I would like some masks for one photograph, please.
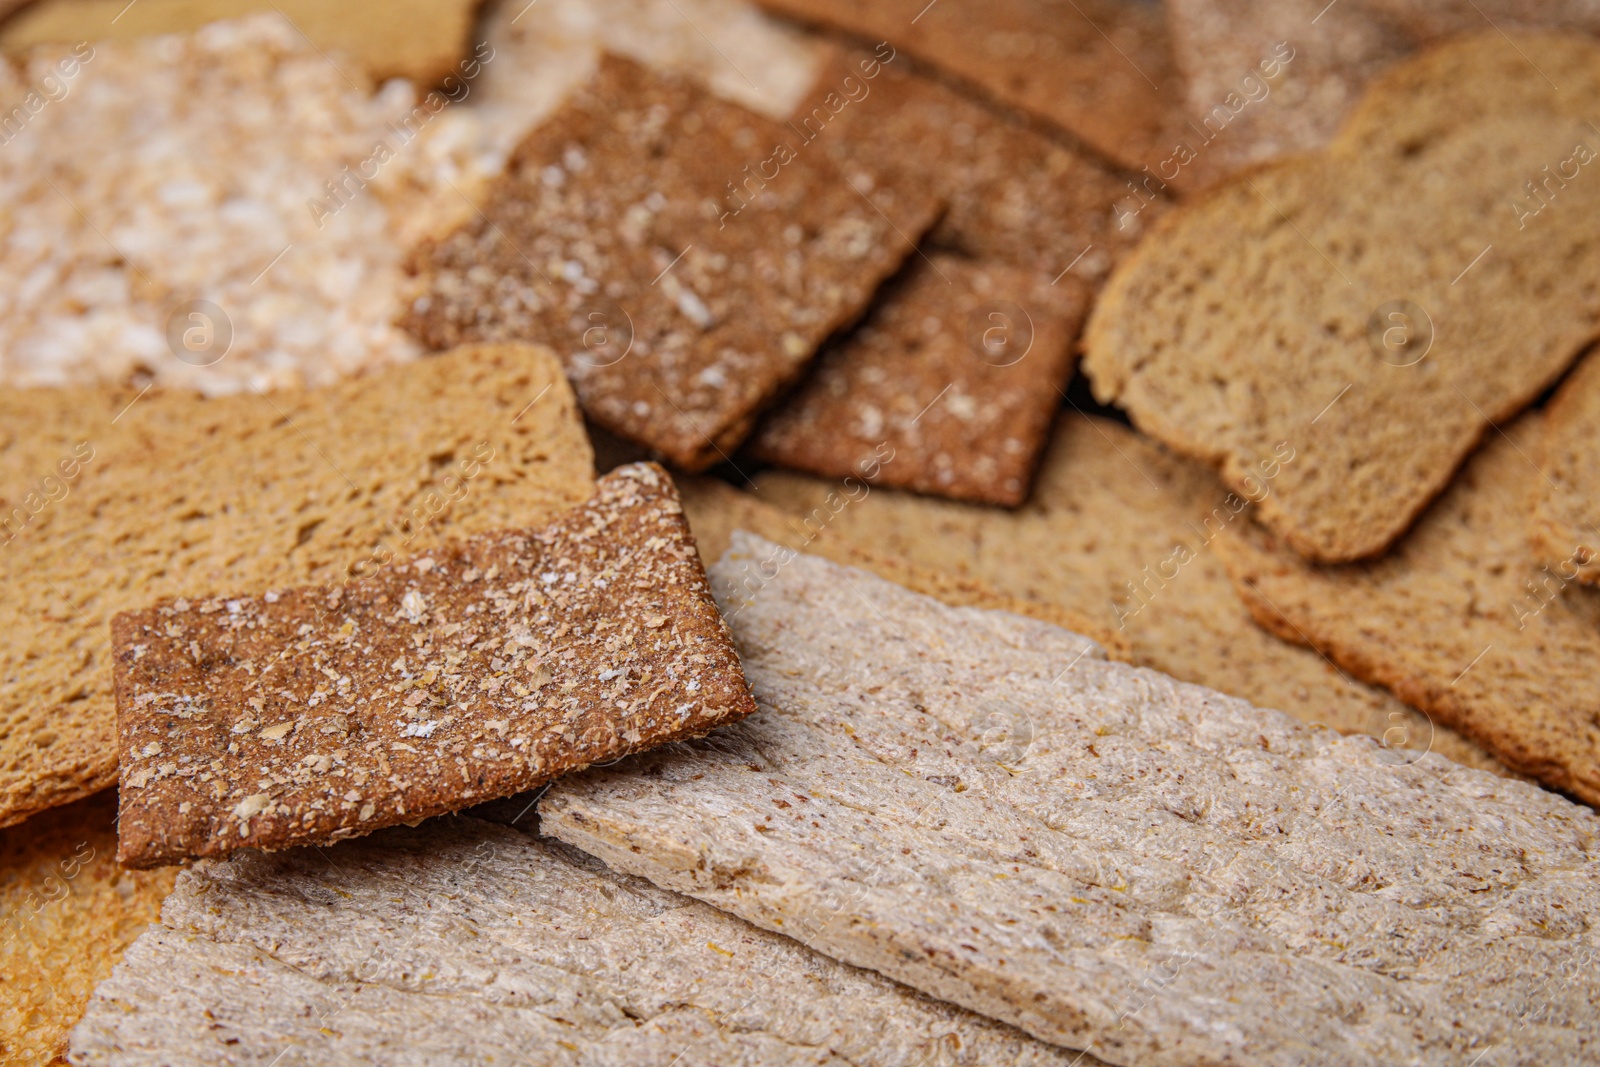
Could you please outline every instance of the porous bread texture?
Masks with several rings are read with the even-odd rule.
[[[1410,763],[1365,737],[1344,737],[1152,671],[1103,660],[1085,640],[1029,619],[945,606],[860,572],[801,554],[767,577],[779,547],[742,534],[711,574],[762,709],[703,744],[658,749],[621,765],[561,779],[541,801],[540,829],[605,861],[935,995],[1012,1023],[1037,1037],[1126,1065],[1337,1063],[1454,1067],[1493,1050],[1500,1061],[1527,1067],[1591,1063],[1599,1037],[1591,1005],[1600,994],[1589,915],[1600,905],[1600,817],[1550,792],[1428,756]]]
[[[1113,275],[1086,328],[1084,367],[1098,398],[1125,406],[1136,425],[1177,449],[1216,465],[1232,489],[1244,491],[1256,465],[1284,440],[1298,452],[1258,509],[1261,520],[1298,553],[1324,563],[1371,557],[1392,543],[1440,491],[1489,426],[1512,416],[1555,380],[1600,327],[1600,276],[1591,262],[1600,211],[1600,188],[1579,162],[1600,155],[1600,135],[1587,118],[1600,99],[1600,43],[1573,37],[1488,35],[1452,42],[1390,73],[1373,90],[1326,152],[1245,173],[1165,217],[1155,234]],[[1545,181],[1551,190],[1540,200],[1526,183]],[[1536,71],[1523,54],[1541,57]]]
[[[716,1064],[720,1067],[918,1067],[933,1062],[958,1067],[1098,1067],[1001,1025],[841,963],[698,902],[615,872],[575,850],[469,817],[446,817],[334,847],[202,862],[182,873],[157,925],[140,938],[110,980],[101,984],[73,1036],[74,1063],[103,1066],[217,1062],[264,1067],[274,1062],[415,1064],[519,1062],[534,1067]]]
[[[805,528],[819,527],[907,564],[974,579],[1030,605],[1048,606],[1091,621],[1066,627],[1093,636],[1108,632],[1129,649],[1128,661],[1347,733],[1368,733],[1408,760],[1432,750],[1462,763],[1505,774],[1507,769],[1473,742],[1407,706],[1382,689],[1354,680],[1325,657],[1262,631],[1239,600],[1211,544],[1224,529],[1248,516],[1245,499],[1230,493],[1206,469],[1109,420],[1067,414],[1059,420],[1030,501],[1013,514],[878,490],[845,506],[829,506],[830,492],[843,505],[839,487],[778,471],[757,475],[757,495],[786,513],[807,518]],[[1286,465],[1275,456],[1258,484],[1270,492],[1275,480],[1263,476]],[[751,531],[776,540],[767,530],[752,526]]]
[[[1239,592],[1260,622],[1290,640],[1313,644],[1357,677],[1382,686],[1477,741],[1508,766],[1592,804],[1600,804],[1600,692],[1595,680],[1600,656],[1600,592],[1545,567],[1530,545],[1527,527],[1529,490],[1541,477],[1532,460],[1544,416],[1532,412],[1502,434],[1499,430],[1409,534],[1381,559],[1366,563],[1321,567],[1308,564],[1260,529],[1241,522],[1218,545]]]
[[[316,390],[206,398],[180,391],[97,388],[0,391],[0,622],[7,635],[0,652],[0,827],[114,783],[117,764],[108,623],[113,614],[165,597],[332,581],[436,544],[441,538],[541,521],[593,494],[592,457],[571,390],[548,349],[482,345]]]
[[[1559,577],[1600,585],[1600,355],[1591,354],[1578,366],[1546,408],[1542,431],[1538,436],[1533,456],[1540,476],[1533,481],[1534,495],[1532,538],[1541,561]]]
[[[126,871],[116,864],[116,795],[108,791],[35,816],[21,825],[0,830],[0,1059],[9,1064],[54,1064],[66,1055],[68,1032],[77,1023],[95,986],[110,976],[114,965],[149,923],[158,919],[161,903],[172,888],[177,871]]]

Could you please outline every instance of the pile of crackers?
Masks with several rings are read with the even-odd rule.
[[[173,0],[39,0],[2,14],[0,300],[0,1060],[22,1063],[1055,1064],[1585,1064],[1600,1055],[1600,352],[1600,14],[1580,4],[1164,1],[521,0],[373,6]]]

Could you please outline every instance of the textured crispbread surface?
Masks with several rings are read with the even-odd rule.
[[[1535,497],[1532,536],[1542,562],[1554,568],[1558,577],[1575,578],[1590,584],[1600,584],[1600,356],[1591,354],[1579,365],[1548,406],[1533,457],[1542,476],[1534,482]]]
[[[1387,693],[1346,676],[1324,657],[1263,632],[1239,601],[1210,543],[1231,523],[1243,520],[1244,499],[1228,493],[1207,470],[1108,420],[1065,415],[1059,422],[1030,502],[1014,513],[937,502],[893,492],[877,492],[836,511],[823,506],[830,487],[810,479],[773,472],[758,476],[759,495],[786,512],[829,516],[830,531],[910,564],[976,579],[1024,601],[1078,613],[1131,646],[1131,662],[1347,733],[1369,733],[1411,760],[1428,749],[1470,765],[1505,773],[1505,768],[1457,732],[1433,722]]]
[[[1257,528],[1242,523],[1218,547],[1242,595],[1260,621],[1290,639],[1313,643],[1357,676],[1385,687],[1479,742],[1509,766],[1593,804],[1600,804],[1600,690],[1595,679],[1600,657],[1600,592],[1546,567],[1531,547],[1526,526],[1530,488],[1541,480],[1533,461],[1542,416],[1534,412],[1492,438],[1410,533],[1384,558],[1369,563],[1318,567],[1307,564]]]
[[[0,645],[0,826],[115,783],[117,763],[108,622],[112,615],[166,597],[333,581],[351,571],[434,546],[441,537],[539,522],[587,498],[593,491],[592,458],[570,389],[548,349],[484,345],[321,389],[203,399],[190,393],[109,389],[11,390],[0,393],[0,623],[7,637]]]
[[[101,985],[73,1039],[75,1062],[98,1065],[224,1062],[245,1065],[324,1063],[510,1063],[596,1067],[657,1065],[921,1067],[925,1064],[1071,1067],[1074,1058],[1006,1027],[846,965],[690,899],[613,872],[575,850],[469,817],[439,819],[332,848],[204,861],[182,874],[157,926],[140,938],[110,981]]]
[[[620,868],[810,942],[825,952],[1114,1063],[1148,1065],[1324,1063],[1458,1065],[1493,1050],[1496,1063],[1553,1065],[1592,1062],[1600,1036],[1591,1005],[1600,994],[1589,915],[1600,902],[1600,821],[1592,811],[1540,789],[1428,756],[1408,764],[1366,738],[1347,738],[1158,673],[1101,659],[1083,639],[1031,620],[947,606],[814,557],[798,556],[761,583],[747,581],[778,546],[742,536],[712,574],[762,709],[705,744],[660,749],[617,767],[562,779],[541,802],[541,829]]]
[[[858,316],[881,281],[896,269],[938,211],[933,195],[856,184],[821,156],[792,148],[793,131],[674,76],[649,72],[629,60],[608,55],[593,80],[520,145],[480,216],[448,237],[420,245],[413,260],[418,289],[403,322],[429,345],[442,348],[466,340],[540,340],[558,349],[588,415],[607,429],[648,446],[684,469],[703,469],[732,451],[749,432],[756,414],[799,375],[826,337]]]
[[[22,825],[0,830],[0,1060],[8,1064],[51,1064],[66,1052],[67,1034],[80,1017],[94,986],[107,977],[125,949],[159,913],[161,902],[172,888],[175,871],[139,872],[123,870],[116,863],[116,796],[108,791],[35,816]]]
[[[1015,507],[1026,498],[1037,462],[1075,362],[1073,342],[1081,320],[1063,318],[1035,290],[1035,277],[1024,269],[972,262],[947,253],[914,262],[881,295],[879,303],[856,329],[823,351],[809,374],[758,427],[749,447],[757,459],[828,477],[865,477],[870,482],[955,499]]]
[[[1370,557],[1395,540],[1445,484],[1491,423],[1511,417],[1561,373],[1600,326],[1600,283],[1592,259],[1600,216],[1600,183],[1574,179],[1537,212],[1519,207],[1525,183],[1572,158],[1579,143],[1600,151],[1600,135],[1587,122],[1600,97],[1600,43],[1575,37],[1490,35],[1451,42],[1382,79],[1327,152],[1244,174],[1166,217],[1158,230],[1114,275],[1087,326],[1083,366],[1099,398],[1124,405],[1137,425],[1180,451],[1212,462],[1235,489],[1278,441],[1291,441],[1298,454],[1259,509],[1262,520],[1300,554],[1325,563]]]
[[[441,545],[361,580],[249,596],[170,601],[113,618],[121,784],[118,859],[129,866],[146,867],[248,847],[267,849],[326,843],[525,791],[568,771],[671,741],[698,736],[754,710],[728,632],[717,611],[671,478],[653,463],[622,467],[600,479],[595,496],[542,528],[492,532]]]

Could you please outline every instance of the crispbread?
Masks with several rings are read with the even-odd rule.
[[[1076,359],[1072,343],[1082,320],[1062,318],[1035,290],[1032,272],[940,254],[910,265],[859,327],[823,351],[807,378],[759,425],[749,448],[756,458],[825,477],[851,477],[954,499],[1013,506],[1023,501]]]
[[[423,243],[414,257],[419,292],[403,321],[428,344],[440,348],[466,340],[548,340],[562,355],[586,412],[605,428],[652,448],[683,469],[703,469],[731,452],[748,433],[759,410],[796,379],[826,337],[858,316],[881,281],[895,270],[936,215],[937,199],[904,186],[893,190],[855,184],[823,157],[789,147],[793,132],[675,76],[650,73],[631,61],[608,55],[594,80],[524,141],[480,216],[447,238]]]
[[[1394,541],[1443,487],[1489,425],[1515,414],[1558,376],[1600,327],[1600,284],[1589,261],[1600,219],[1600,182],[1570,180],[1537,211],[1523,203],[1524,182],[1543,180],[1541,168],[1573,167],[1574,144],[1600,145],[1586,117],[1600,98],[1600,43],[1573,37],[1488,35],[1447,44],[1386,76],[1325,154],[1294,159],[1241,176],[1165,218],[1159,230],[1115,274],[1089,320],[1083,365],[1100,399],[1123,404],[1137,425],[1181,451],[1213,462],[1236,491],[1280,440],[1298,452],[1260,508],[1260,518],[1296,551],[1316,561],[1335,562],[1370,557]],[[1504,303],[1497,298],[1512,285],[1524,298]],[[1453,176],[1447,194],[1436,185],[1440,174]],[[1523,56],[1539,55],[1537,71]]]
[[[1545,568],[1530,547],[1527,528],[1528,489],[1541,478],[1531,460],[1542,417],[1535,412],[1492,438],[1404,540],[1380,561],[1334,567],[1309,566],[1257,528],[1241,523],[1218,543],[1225,563],[1258,621],[1291,639],[1313,644],[1364,680],[1387,686],[1402,698],[1478,741],[1509,766],[1593,804],[1600,803],[1600,692],[1594,681],[1600,659],[1600,592]]]
[[[1534,483],[1535,496],[1532,535],[1537,554],[1562,578],[1600,585],[1600,355],[1591,354],[1579,365],[1548,406],[1533,456],[1541,475]]]
[[[695,737],[755,710],[729,636],[717,611],[671,478],[653,463],[621,467],[600,479],[595,496],[542,527],[480,534],[348,582],[247,596],[168,601],[112,619],[120,757],[119,862],[145,868],[245,848],[273,849],[331,842],[529,790],[566,772],[667,742]]]
[[[700,903],[615,873],[574,850],[468,817],[439,819],[327,850],[242,855],[227,862],[204,861],[182,875],[158,925],[139,939],[111,979],[100,986],[73,1038],[74,1063],[98,1065],[230,1062],[435,1064],[520,1062],[531,1065],[717,1064],[721,1067],[985,1065],[1072,1067],[1073,1057],[1003,1026],[843,964]]]
[[[1235,596],[1221,562],[1207,546],[1242,511],[1243,499],[1229,493],[1205,470],[1108,420],[1065,415],[1059,423],[1028,506],[1010,514],[879,491],[834,513],[823,505],[830,487],[813,480],[774,472],[758,476],[759,495],[787,512],[823,516],[835,533],[910,564],[975,578],[1031,604],[1044,604],[1079,613],[1131,645],[1132,662],[1348,733],[1368,733],[1413,759],[1419,751],[1435,750],[1459,762],[1506,774],[1505,768],[1473,743],[1376,688],[1352,680],[1323,657],[1262,632]],[[1257,483],[1271,492],[1271,478]]]
[[[67,1034],[80,1017],[94,986],[107,977],[125,949],[158,914],[162,900],[171,889],[176,871],[130,872],[116,866],[116,796],[109,791],[33,817],[23,826],[0,830],[0,1059],[9,1064],[53,1064],[66,1052]]]
[[[538,522],[587,498],[593,491],[592,458],[570,389],[548,349],[484,345],[318,390],[204,399],[190,393],[107,389],[0,391],[0,624],[7,635],[0,657],[0,826],[113,784],[117,767],[107,623],[114,613],[166,596],[333,581],[399,555],[429,549],[443,537]]]

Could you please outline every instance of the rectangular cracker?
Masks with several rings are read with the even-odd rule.
[[[677,739],[697,736],[754,710],[729,635],[714,605],[670,476],[652,463],[621,467],[600,480],[595,497],[543,527],[481,534],[344,584],[243,596],[170,601],[113,619],[121,774],[119,860],[144,868],[246,847],[269,849],[330,842],[524,791],[570,770]]]
[[[1534,481],[1535,500],[1532,521],[1532,540],[1541,560],[1556,578],[1600,585],[1600,356],[1592,353],[1581,362],[1548,405],[1533,456],[1542,476]]]
[[[75,1062],[93,1065],[169,1062],[268,1064],[292,1048],[284,1062],[417,1064],[519,1062],[535,1067],[575,1064],[909,1067],[913,1065],[1071,1067],[1074,1058],[1006,1027],[846,965],[690,899],[609,870],[576,850],[470,817],[448,817],[330,848],[202,862],[182,873],[157,925],[138,940],[113,978],[99,987],[71,1042]]]
[[[0,627],[7,636],[0,649],[0,827],[115,783],[117,750],[107,623],[113,614],[165,597],[335,581],[435,545],[441,538],[542,521],[593,493],[592,457],[572,393],[550,351],[527,346],[480,346],[324,388],[204,399],[191,393],[109,388],[0,391]]]
[[[1542,474],[1532,461],[1544,416],[1533,412],[1490,440],[1412,530],[1386,557],[1370,563],[1319,567],[1307,564],[1259,528],[1245,523],[1218,544],[1239,592],[1259,621],[1287,639],[1312,644],[1365,681],[1386,686],[1403,699],[1476,740],[1509,766],[1592,804],[1600,804],[1600,687],[1595,681],[1600,660],[1600,591],[1546,565],[1529,543],[1527,521],[1530,488],[1539,485]]]
[[[412,257],[419,290],[402,321],[428,345],[446,347],[464,340],[547,339],[561,354],[589,417],[619,435],[649,446],[681,469],[702,470],[728,455],[749,432],[756,414],[797,378],[824,339],[859,315],[882,280],[896,269],[937,214],[936,197],[907,187],[876,189],[841,172],[818,153],[805,151],[792,130],[726,101],[677,76],[650,73],[627,59],[604,57],[595,79],[523,142],[480,215],[448,237],[422,244]]]
[[[776,546],[745,535],[712,573],[762,710],[706,743],[662,749],[618,767],[563,779],[541,800],[541,830],[631,872],[1053,1042],[1140,1067],[1317,1062],[1317,1050],[1338,1050],[1341,1062],[1457,1065],[1493,1046],[1507,1064],[1578,1064],[1593,1056],[1592,1003],[1600,993],[1586,917],[1600,902],[1600,816],[1557,795],[1430,756],[1408,764],[1367,738],[1348,738],[1154,672],[1102,659],[1085,640],[1027,619],[944,606],[865,574],[802,555],[771,573]]]

